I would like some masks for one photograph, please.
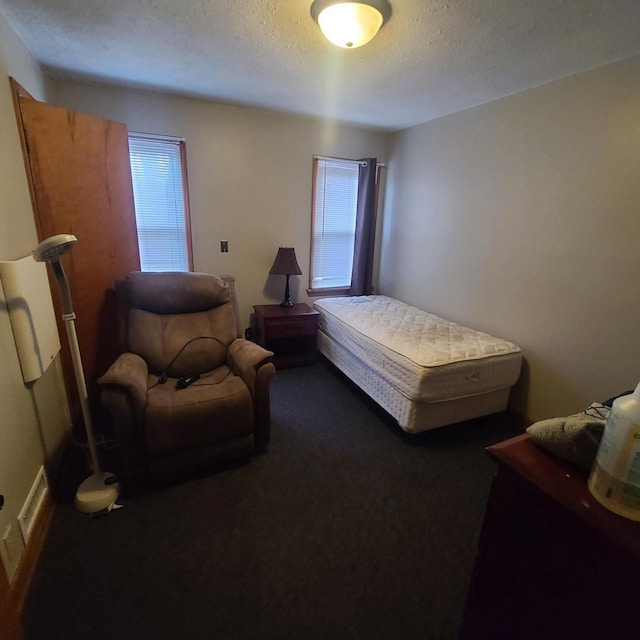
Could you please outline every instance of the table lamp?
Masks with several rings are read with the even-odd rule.
[[[301,275],[302,273],[297,261],[294,248],[288,247],[280,247],[269,274],[280,275],[286,275],[286,284],[285,288],[284,299],[280,306],[283,307],[292,307],[293,305],[290,296],[289,279],[291,275]]]

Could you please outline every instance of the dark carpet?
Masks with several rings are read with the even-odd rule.
[[[483,452],[484,447],[519,432],[514,420],[503,414],[410,436],[325,361],[312,366],[278,371],[272,386],[272,442],[268,452],[245,464],[166,488],[123,498],[124,508],[96,520],[75,512],[70,502],[58,505],[25,608],[24,623],[26,640],[231,639],[401,639],[442,640],[457,638],[494,465]]]

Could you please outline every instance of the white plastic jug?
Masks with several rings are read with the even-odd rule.
[[[620,515],[640,522],[640,383],[634,392],[616,399],[606,422],[603,436],[589,480],[588,486],[591,493],[603,506]]]

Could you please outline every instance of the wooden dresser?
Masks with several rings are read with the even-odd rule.
[[[468,596],[461,634],[462,639],[520,640],[621,639],[640,637],[640,625],[638,620],[640,585],[640,523],[623,518],[602,507],[588,492],[586,472],[554,457],[535,445],[526,434],[488,448],[487,453],[499,464],[490,495]]]

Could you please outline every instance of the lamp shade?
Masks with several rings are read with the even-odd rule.
[[[288,275],[301,275],[302,273],[297,261],[294,248],[288,247],[280,247],[269,273],[271,274]]]
[[[311,7],[311,15],[318,23],[323,33],[328,40],[337,46],[344,48],[357,48],[367,43],[376,35],[380,28],[389,18],[391,14],[391,6],[387,0],[361,0],[357,1],[341,0],[315,0]]]
[[[33,252],[34,260],[38,262],[53,262],[60,259],[61,256],[73,247],[77,240],[76,236],[69,234],[59,234],[48,238],[39,244]]]

